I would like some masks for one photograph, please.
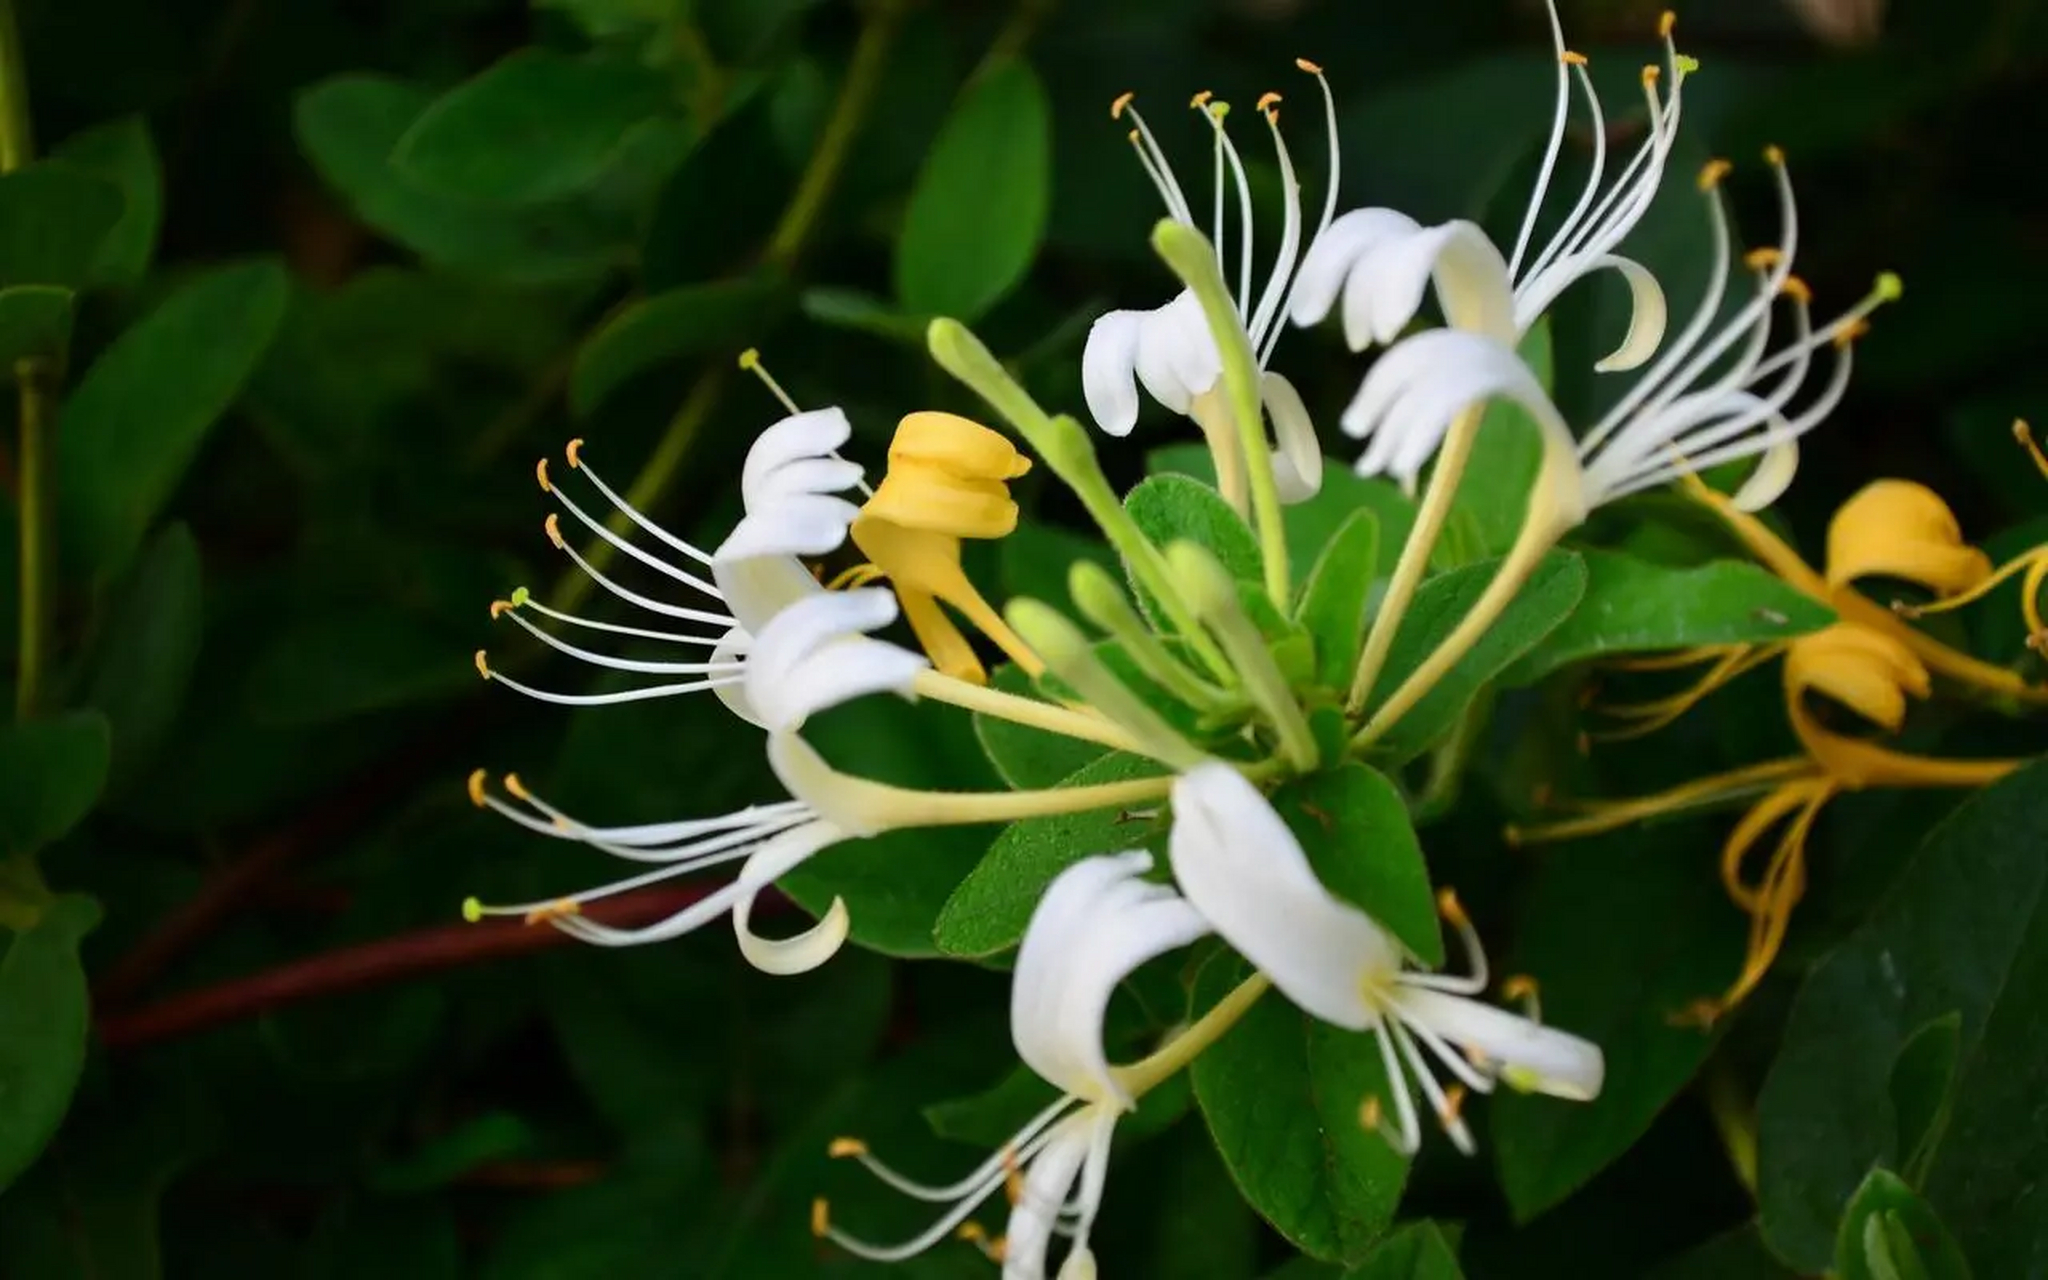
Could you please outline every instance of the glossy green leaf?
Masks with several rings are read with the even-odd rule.
[[[1245,1200],[1293,1245],[1312,1257],[1348,1265],[1364,1261],[1391,1221],[1406,1179],[1407,1163],[1384,1138],[1360,1124],[1360,1107],[1368,1097],[1388,1098],[1388,1084],[1374,1036],[1335,1028],[1298,1010],[1277,993],[1268,992],[1220,1040],[1196,1059],[1191,1069],[1196,1096],[1215,1144]],[[1249,971],[1236,958],[1223,953],[1204,966],[1196,981],[1196,1008],[1206,1008],[1230,992]]]
[[[1133,820],[1113,807],[1023,820],[1007,826],[946,902],[933,936],[943,953],[965,957],[987,957],[1017,945],[1044,890],[1061,871],[1086,857],[1140,847],[1152,832],[1151,823]],[[1155,761],[1116,751],[1087,764],[1062,781],[1061,786],[1086,786],[1160,775],[1164,771]]]
[[[81,168],[50,160],[0,176],[0,285],[42,284],[78,288],[91,280],[104,247],[124,215],[125,203],[119,185]]]
[[[1436,1223],[1426,1221],[1401,1227],[1379,1243],[1361,1263],[1346,1272],[1343,1280],[1463,1280],[1464,1273],[1459,1266],[1455,1251]]]
[[[129,115],[70,136],[52,151],[53,158],[114,183],[125,200],[121,216],[104,238],[90,275],[91,283],[114,286],[133,286],[146,275],[155,254],[163,214],[162,167],[145,118]]]
[[[1605,839],[1534,849],[1522,856],[1538,859],[1535,878],[1519,915],[1508,971],[1536,979],[1545,1022],[1598,1044],[1605,1055],[1606,1075],[1599,1097],[1584,1103],[1500,1091],[1492,1106],[1492,1143],[1503,1189],[1516,1216],[1526,1220],[1554,1206],[1635,1145],[1663,1109],[1689,1083],[1714,1046],[1710,1033],[1674,1021],[1696,1000],[1719,993],[1736,972],[1741,952],[1742,917],[1720,899],[1711,843],[1702,833],[1689,841],[1665,832],[1652,850],[1638,834],[1622,833]]]
[[[632,303],[588,336],[578,348],[569,383],[569,402],[577,415],[589,415],[610,394],[634,376],[667,362],[685,362],[712,355],[727,358],[766,328],[787,301],[787,289],[776,277],[764,273],[738,280],[680,287]]]
[[[1396,760],[1408,760],[1426,749],[1450,729],[1485,684],[1565,621],[1580,602],[1588,579],[1584,560],[1575,552],[1555,551],[1546,555],[1514,600],[1474,644],[1378,742],[1375,749]],[[1491,561],[1455,569],[1424,581],[1401,621],[1384,668],[1374,686],[1374,705],[1386,698],[1439,647],[1493,580],[1497,562]]]
[[[1319,879],[1333,894],[1367,912],[1431,968],[1444,964],[1444,949],[1428,867],[1401,794],[1387,778],[1363,764],[1351,761],[1283,785],[1271,795],[1272,805],[1299,840]]]
[[[86,1055],[90,1015],[86,978],[78,957],[80,941],[100,920],[100,906],[90,898],[66,894],[47,904],[34,926],[14,934],[0,963],[0,1189],[4,1189],[34,1162],[57,1129],[68,1106]]]
[[[1896,1175],[1882,1168],[1873,1170],[1853,1196],[1843,1216],[1835,1247],[1834,1274],[1842,1280],[1969,1280],[1972,1270],[1934,1210]]]
[[[196,543],[186,525],[173,523],[156,536],[140,558],[122,593],[115,599],[103,643],[93,665],[87,700],[107,718],[113,737],[113,786],[136,780],[162,744],[184,702],[198,657],[204,619],[200,559]]]
[[[1839,1216],[1870,1168],[1906,1158],[1891,1088],[1900,1054],[1929,1022],[1953,1012],[1961,1016],[1952,1111],[1928,1161],[1923,1191],[1981,1271],[1990,1275],[2021,1274],[2048,1250],[2048,1215],[2020,1210],[2048,1167],[2048,1130],[2014,1120],[2038,1108],[2042,1081],[2032,1065],[2048,1059],[2039,1010],[2048,998],[2048,871],[2048,763],[2034,763],[1970,798],[1929,835],[1877,912],[1812,971],[1793,1006],[1782,1047],[1759,1097],[1759,1181],[1765,1233],[1774,1250],[1798,1267],[1815,1271],[1831,1261]]]
[[[186,283],[117,339],[90,367],[63,408],[56,464],[64,555],[103,574],[120,570],[135,550],[196,455],[206,435],[236,399],[278,329],[286,303],[286,277],[279,263],[263,260],[215,269]]]
[[[74,315],[75,296],[70,288],[56,285],[22,284],[0,288],[0,359],[12,368],[12,362],[29,357],[62,355],[69,343]]]
[[[573,57],[538,47],[520,49],[431,103],[393,145],[392,160],[399,173],[438,193],[486,204],[530,205],[570,195],[596,180],[619,150],[632,128],[664,109],[668,94],[661,78],[634,62]]]
[[[1262,568],[1258,543],[1246,523],[1213,488],[1183,476],[1162,475],[1145,478],[1127,494],[1124,505],[1139,528],[1161,549],[1176,541],[1187,539],[1209,550],[1232,576],[1241,581],[1259,582]]]
[[[1305,580],[1332,537],[1355,511],[1371,510],[1381,530],[1375,578],[1389,575],[1414,523],[1416,505],[1389,480],[1356,476],[1347,462],[1326,458],[1322,484],[1317,493],[1304,501],[1284,506],[1282,512],[1292,574],[1298,583]],[[1190,443],[1162,447],[1147,454],[1147,471],[1153,475],[1186,475],[1211,486],[1215,485],[1214,461],[1205,445]]]
[[[975,734],[992,765],[1005,782],[1016,789],[1036,789],[1058,786],[1065,778],[1108,753],[1104,746],[1029,727],[1001,718],[977,713],[973,718]],[[1042,699],[1035,680],[1013,664],[1006,664],[991,673],[990,687],[1016,695]]]
[[[925,161],[911,193],[895,255],[894,282],[898,301],[909,312],[974,322],[1016,285],[1036,256],[1044,231],[1050,195],[1050,112],[1042,86],[1027,63],[1008,60],[984,71],[964,89]]]
[[[804,290],[798,304],[806,318],[826,326],[864,333],[917,347],[923,347],[929,318],[904,312],[885,300],[857,290],[822,286]]]
[[[1379,544],[1379,521],[1369,509],[1355,510],[1323,549],[1307,579],[1295,612],[1295,620],[1308,630],[1316,645],[1316,672],[1319,682],[1330,688],[1347,688],[1363,644],[1366,609],[1375,579]]]
[[[1891,1073],[1889,1093],[1897,1120],[1898,1147],[1907,1177],[1919,1181],[1938,1146],[1949,1113],[1962,1029],[1960,1014],[1953,1012],[1930,1020],[1909,1037],[1899,1053]]]
[[[1758,566],[1746,562],[1720,561],[1687,569],[1664,566],[1616,552],[1589,549],[1579,552],[1587,566],[1585,595],[1570,616],[1502,674],[1504,684],[1529,684],[1567,664],[1609,654],[1673,649],[1710,645],[1769,643],[1786,640],[1831,625],[1836,613]]]
[[[96,712],[75,712],[49,719],[28,721],[0,728],[0,854],[31,852],[63,836],[92,810],[105,785],[111,750],[108,722]]]

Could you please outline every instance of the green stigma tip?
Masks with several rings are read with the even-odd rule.
[[[1887,301],[1896,300],[1901,297],[1903,289],[1902,279],[1894,272],[1886,271],[1878,275],[1875,288],[1878,296]]]
[[[526,586],[519,586],[512,591],[509,598],[511,604],[515,607],[521,607],[527,604],[531,598],[529,590]]]
[[[464,920],[470,924],[478,923],[483,917],[483,905],[479,899],[473,896],[465,899],[461,909]]]
[[[1687,75],[1697,72],[1701,65],[1697,57],[1681,54],[1676,57],[1676,65],[1680,74]]]

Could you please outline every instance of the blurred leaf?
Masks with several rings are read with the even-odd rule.
[[[1960,1014],[1953,1011],[1926,1023],[1907,1039],[1893,1066],[1889,1083],[1889,1096],[1897,1119],[1898,1147],[1907,1176],[1919,1182],[1938,1145],[1949,1114],[1962,1030]]]
[[[989,69],[964,89],[920,172],[907,207],[895,257],[894,280],[898,300],[910,312],[974,322],[1016,285],[1035,258],[1045,227],[1049,196],[1050,164],[1049,111],[1043,90],[1028,64],[1011,60]]]
[[[854,289],[817,287],[805,290],[800,299],[800,307],[806,317],[823,325],[865,333],[914,346],[923,346],[929,317],[907,313],[878,297]]]
[[[486,204],[531,205],[571,195],[596,180],[613,158],[628,130],[664,108],[668,95],[662,77],[632,62],[569,57],[538,46],[516,51],[426,107],[392,146],[391,159],[400,174],[442,194]]]
[[[63,1119],[85,1060],[90,1018],[89,994],[77,951],[82,939],[100,920],[100,908],[91,898],[64,894],[48,904],[33,927],[15,933],[0,964],[0,1191],[15,1181],[37,1159]]]
[[[1432,969],[1444,964],[1444,949],[1429,872],[1401,794],[1385,776],[1353,760],[1280,786],[1271,796],[1272,805],[1301,843],[1319,879],[1334,895],[1368,913]]]
[[[1689,568],[1668,568],[1619,553],[1588,548],[1582,551],[1588,574],[1585,595],[1570,616],[1502,674],[1504,685],[1527,685],[1570,663],[1609,654],[1688,648],[1693,646],[1771,643],[1817,630],[1835,621],[1835,612],[1758,566],[1738,561],[1720,561]]]
[[[1017,790],[1058,786],[1063,780],[1108,753],[1108,749],[1097,744],[1024,726],[1009,720],[977,713],[973,720],[977,738],[989,760],[1004,781]],[[990,687],[1020,696],[1041,697],[1036,682],[1019,667],[1007,663],[992,672]]]
[[[1379,525],[1371,510],[1361,509],[1351,514],[1315,560],[1295,608],[1295,618],[1316,641],[1317,681],[1330,688],[1346,689],[1357,664],[1366,625],[1366,610],[1376,574],[1379,549]]]
[[[1426,1221],[1401,1227],[1380,1242],[1360,1264],[1345,1273],[1344,1280],[1463,1280],[1464,1273],[1459,1267],[1455,1251],[1436,1223]]]
[[[1074,612],[1067,589],[1073,564],[1085,559],[1117,573],[1121,572],[1114,552],[1099,538],[1087,536],[1062,527],[1027,520],[997,544],[1003,593],[1006,598],[1025,596],[1038,599],[1067,612]]]
[[[427,1142],[404,1159],[387,1163],[371,1171],[366,1181],[373,1190],[389,1193],[423,1192],[439,1188],[484,1163],[514,1158],[531,1153],[537,1139],[532,1129],[519,1115],[495,1110],[473,1117]]]
[[[406,1280],[455,1280],[464,1275],[462,1241],[453,1212],[448,1208],[416,1200],[396,1201],[351,1196],[334,1204],[313,1227],[297,1280],[382,1280],[398,1269]]]
[[[1897,1176],[1884,1169],[1874,1169],[1864,1181],[1844,1213],[1835,1248],[1834,1273],[1843,1280],[1969,1280],[1971,1269],[1934,1210]]]
[[[75,712],[48,719],[27,721],[0,728],[0,854],[33,852],[63,836],[91,811],[105,787],[111,749],[108,721],[95,712]]]
[[[597,1182],[521,1203],[491,1240],[476,1274],[487,1280],[609,1280],[648,1271],[651,1260],[682,1258],[703,1247],[711,1215],[699,1212],[678,1212],[678,1205],[701,1205],[715,1190],[703,1168],[613,1167]]]
[[[1376,742],[1374,750],[1394,760],[1406,760],[1424,751],[1450,729],[1481,689],[1496,675],[1563,623],[1582,600],[1588,577],[1585,561],[1575,552],[1555,551],[1546,554],[1512,602],[1467,652]],[[1441,573],[1422,582],[1401,622],[1373,691],[1382,702],[1435,653],[1493,580],[1498,561],[1488,561]]]
[[[1670,1100],[1690,1081],[1715,1044],[1709,1032],[1673,1022],[1693,1001],[1718,992],[1734,974],[1739,958],[1740,916],[1720,898],[1707,842],[1663,838],[1667,847],[1646,851],[1642,836],[1625,834],[1541,851],[1533,884],[1519,914],[1511,972],[1532,976],[1539,986],[1544,1021],[1602,1047],[1607,1073],[1598,1097],[1585,1104],[1501,1091],[1492,1108],[1493,1147],[1502,1186],[1516,1219],[1526,1221],[1561,1201],[1636,1144]]]
[[[245,697],[250,716],[274,725],[310,725],[472,691],[478,677],[472,662],[445,635],[400,613],[360,611],[333,616],[315,615],[292,619],[278,628],[247,673]]]
[[[108,239],[123,218],[125,205],[121,189],[112,182],[82,168],[55,162],[44,162],[0,176],[0,285],[43,284],[79,288],[90,281]]]
[[[1794,1274],[1783,1267],[1766,1248],[1754,1223],[1749,1223],[1710,1239],[1704,1244],[1655,1268],[1646,1280],[1796,1280]]]
[[[70,136],[52,151],[53,158],[116,184],[125,201],[120,219],[104,237],[88,281],[95,284],[126,287],[139,283],[147,272],[156,251],[163,202],[161,165],[145,118],[129,115]]]
[[[63,553],[104,576],[123,568],[192,462],[207,432],[233,403],[277,331],[286,304],[286,276],[277,262],[264,260],[216,269],[187,283],[129,329],[94,362],[64,406],[56,461]]]
[[[196,544],[187,526],[175,522],[159,533],[146,550],[110,612],[103,643],[94,663],[86,700],[105,716],[113,732],[113,786],[134,782],[149,763],[175,721],[189,687],[199,651],[203,622],[201,568]]]
[[[569,384],[569,402],[576,415],[587,416],[612,392],[635,375],[662,363],[713,354],[725,357],[745,343],[745,336],[763,331],[788,300],[784,283],[772,273],[760,273],[744,279],[681,287],[633,302],[589,335],[578,349]]]
[[[753,263],[760,247],[778,226],[795,181],[776,148],[765,95],[742,104],[734,104],[667,179],[658,194],[640,246],[642,286],[653,293],[703,281]]]
[[[1451,67],[1400,81],[1342,111],[1339,131],[1348,147],[1374,157],[1370,180],[1374,203],[1398,208],[1425,222],[1480,215],[1523,157],[1543,144],[1554,90],[1547,61],[1519,50],[1465,60]]]
[[[1201,1109],[1217,1147],[1246,1201],[1296,1247],[1315,1258],[1349,1264],[1363,1261],[1391,1221],[1406,1178],[1407,1163],[1384,1138],[1360,1124],[1360,1108],[1367,1098],[1387,1098],[1389,1087],[1374,1036],[1333,1027],[1298,1010],[1277,993],[1267,993],[1217,1043],[1195,1059],[1191,1072]],[[1237,986],[1250,971],[1234,956],[1219,953],[1197,976],[1195,1008],[1208,1008]]]
[[[11,368],[13,362],[28,357],[61,355],[69,345],[74,311],[74,293],[64,286],[31,284],[0,287],[0,359]]]
[[[1140,844],[1149,825],[1132,822],[1116,809],[1100,808],[1009,823],[945,902],[932,935],[942,953],[965,957],[987,957],[1014,947],[1022,938],[1032,913],[1048,885],[1064,870],[1086,857]],[[1084,765],[1060,783],[1061,787],[1091,786],[1160,775],[1163,769],[1156,762],[1124,752],[1112,752]]]
[[[2038,854],[2048,846],[2048,764],[2036,762],[1972,797],[1931,833],[1876,913],[1811,972],[1792,1010],[1781,1050],[1759,1100],[1760,1192],[1765,1236],[1777,1254],[1801,1269],[1816,1270],[1831,1261],[1840,1212],[1872,1165],[1897,1163],[1904,1155],[1890,1088],[1899,1053],[1928,1022],[1955,1011],[1962,1025],[1952,1114],[1932,1155],[1924,1190],[1981,1269],[1993,1275],[2017,1274],[2048,1247],[2048,1218],[2025,1204],[2047,1184],[2048,1130],[2012,1120],[2038,1106],[2048,1054],[2038,1010],[2048,997],[2048,865]]]
[[[172,1177],[197,1154],[207,1134],[189,1105],[181,1106],[153,1092],[124,1099],[117,1111],[102,1098],[82,1096],[48,1156],[0,1198],[0,1274],[42,1280],[157,1280],[162,1273],[159,1201]],[[238,1233],[247,1234],[251,1224],[246,1217],[237,1222]]]

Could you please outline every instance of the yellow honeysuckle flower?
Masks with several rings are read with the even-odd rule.
[[[1882,479],[1868,484],[1838,510],[1828,528],[1825,580],[1836,590],[1865,577],[1888,577],[1914,583],[1945,597],[1971,589],[1991,574],[1992,564],[1983,551],[1963,541],[1960,524],[1946,503],[1932,489],[1910,480]]]
[[[889,451],[889,472],[852,522],[851,539],[874,566],[889,579],[918,640],[940,672],[977,683],[986,682],[986,671],[957,625],[940,607],[941,601],[960,613],[1022,667],[1036,676],[1044,665],[969,581],[960,563],[962,538],[991,539],[1007,536],[1016,526],[1019,510],[1007,491],[1007,482],[1026,473],[1032,464],[1004,436],[967,418],[928,410],[902,418]]]

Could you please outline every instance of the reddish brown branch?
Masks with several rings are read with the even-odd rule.
[[[525,954],[569,941],[568,936],[551,927],[529,926],[516,919],[488,919],[478,923],[437,926],[292,962],[254,975],[175,995],[132,1012],[107,1014],[98,1021],[100,1038],[109,1049],[122,1049],[161,1040],[308,1000],[506,956]],[[619,895],[590,905],[586,914],[598,923],[629,928],[652,923],[687,907],[709,891],[703,886],[662,886]]]

